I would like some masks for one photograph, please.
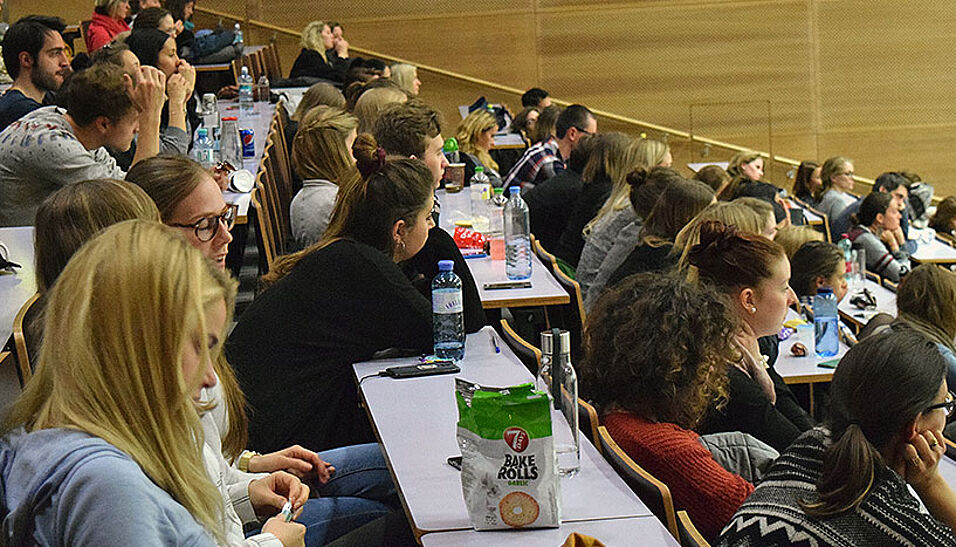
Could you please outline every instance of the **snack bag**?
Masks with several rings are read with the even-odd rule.
[[[504,388],[491,388],[456,378],[456,396],[459,412],[457,439],[462,453],[462,492],[475,530],[518,528],[558,527],[560,523],[559,481],[554,454],[548,396],[535,390],[531,383]]]
[[[483,250],[486,244],[487,239],[485,235],[480,232],[460,226],[454,227],[453,240],[460,249],[472,249]]]

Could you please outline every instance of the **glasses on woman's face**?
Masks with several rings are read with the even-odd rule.
[[[946,417],[949,418],[953,416],[954,410],[956,410],[956,395],[949,391],[946,401],[929,406],[924,413],[938,409],[942,409],[946,412]]]
[[[170,223],[171,226],[186,228],[192,228],[198,240],[202,242],[207,242],[213,239],[218,232],[220,225],[224,225],[226,230],[231,230],[235,223],[238,212],[238,205],[232,204],[228,204],[224,210],[218,215],[201,218],[196,222],[192,224],[186,224]]]

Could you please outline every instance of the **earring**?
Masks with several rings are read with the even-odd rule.
[[[754,312],[755,314],[757,310],[755,306],[751,306],[750,311],[753,315]]]

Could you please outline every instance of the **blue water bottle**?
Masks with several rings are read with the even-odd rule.
[[[529,212],[527,205],[520,196],[520,189],[517,185],[509,188],[510,196],[504,210],[504,227],[506,264],[505,268],[507,277],[513,281],[531,278],[532,268]]]
[[[814,315],[815,345],[816,354],[820,357],[831,357],[837,355],[839,348],[839,324],[837,301],[831,288],[823,287],[818,289],[817,294],[814,299],[813,309]]]
[[[215,158],[214,143],[209,137],[207,128],[202,127],[197,130],[197,137],[193,144],[193,152],[195,160],[208,170],[216,164]]]
[[[434,353],[438,358],[458,361],[463,358],[465,349],[465,336],[462,291],[462,284],[460,279],[453,271],[454,264],[453,260],[442,260],[438,262],[439,272],[432,281],[433,333],[434,339]]]

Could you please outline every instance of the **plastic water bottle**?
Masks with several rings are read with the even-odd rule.
[[[266,74],[263,74],[259,79],[257,83],[256,89],[256,93],[259,101],[266,102],[270,102],[270,82]]]
[[[462,291],[462,284],[460,279],[453,271],[454,263],[451,259],[438,261],[439,273],[432,281],[433,330],[434,342],[434,352],[437,357],[443,359],[461,360],[464,356],[465,348],[465,336]]]
[[[477,166],[474,174],[470,180],[471,209],[473,220],[472,224],[475,231],[486,233],[490,230],[490,222],[488,206],[492,195],[490,180],[484,173],[483,167]]]
[[[238,169],[242,167],[243,163],[242,146],[239,134],[237,117],[231,116],[229,117],[223,117],[221,123],[220,148],[220,156],[222,160],[229,163]]]
[[[531,278],[532,268],[529,213],[527,205],[520,196],[520,187],[513,186],[509,189],[510,197],[504,209],[504,223],[506,262],[506,274],[509,279],[516,280]]]
[[[852,243],[847,235],[845,233],[837,244],[844,253],[845,273],[845,278],[849,283],[852,270]]]
[[[243,34],[238,21],[234,26],[234,39],[233,44],[241,49],[244,44]]]
[[[200,127],[197,131],[197,137],[193,145],[193,151],[195,160],[205,168],[210,168],[216,163],[215,159],[214,142],[209,138],[208,129],[204,127]]]
[[[536,389],[548,393],[551,404],[553,443],[559,475],[572,476],[580,470],[579,417],[577,410],[578,384],[576,373],[570,361],[570,335],[568,331],[555,328],[541,333],[542,362],[536,380]]]
[[[503,194],[504,188],[494,188],[492,198],[489,202],[489,210],[490,228],[489,232],[492,238],[501,238],[504,234],[504,208],[509,201]]]
[[[813,305],[814,321],[815,347],[816,354],[820,357],[831,357],[837,355],[839,348],[839,324],[837,301],[831,288],[823,287],[818,289]]]
[[[249,72],[248,67],[243,66],[238,80],[239,98],[239,105],[241,114],[254,114],[253,80]]]
[[[449,163],[459,163],[460,159],[459,154],[459,145],[456,138],[452,137],[446,139],[443,145],[443,151]]]

